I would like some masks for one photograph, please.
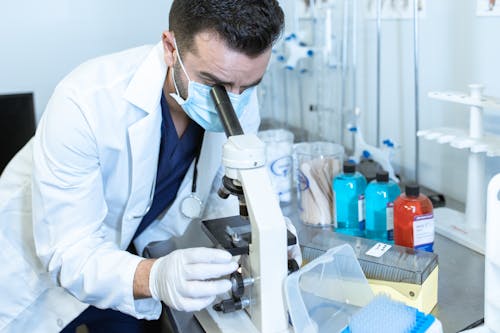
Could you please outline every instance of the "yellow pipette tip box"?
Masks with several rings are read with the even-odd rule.
[[[363,271],[374,293],[388,295],[393,299],[414,307],[425,313],[430,313],[438,301],[438,258],[437,254],[394,245],[390,245],[373,240],[329,232],[331,233],[322,233],[313,238],[311,242],[302,245],[304,261],[311,261],[332,247],[347,243],[352,246]]]

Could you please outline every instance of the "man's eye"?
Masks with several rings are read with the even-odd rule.
[[[204,82],[203,83],[208,86],[215,86],[217,83],[212,80],[204,80]]]

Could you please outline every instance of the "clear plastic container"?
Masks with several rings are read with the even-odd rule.
[[[307,333],[340,332],[348,325],[350,317],[373,299],[373,294],[352,248],[348,245],[342,245],[331,249],[322,255],[288,276],[285,283],[285,292],[288,309],[295,332]]]
[[[293,158],[292,160],[294,135],[293,133],[284,129],[272,129],[258,132],[258,136],[266,145],[266,161],[272,185],[281,202],[290,202],[291,200]]]
[[[300,214],[301,221],[306,224],[317,226],[331,226],[333,222],[333,216],[335,209],[331,184],[335,176],[341,172],[344,150],[341,145],[328,142],[306,142],[295,144],[294,149],[295,176],[297,183],[297,190]]]

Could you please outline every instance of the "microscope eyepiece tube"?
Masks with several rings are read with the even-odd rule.
[[[210,89],[210,94],[213,100],[220,120],[222,124],[227,137],[244,134],[241,125],[232,105],[231,101],[229,97],[225,88],[219,84],[215,86]]]

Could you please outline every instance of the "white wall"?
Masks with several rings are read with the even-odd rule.
[[[469,83],[482,83],[486,86],[485,94],[500,97],[500,17],[476,17],[476,0],[427,0],[426,17],[420,20],[420,129],[434,128],[444,126],[468,128],[469,113],[467,107],[433,100],[426,97],[429,91],[453,90],[467,92]],[[382,44],[381,125],[381,139],[390,137],[402,145],[396,162],[400,165],[402,174],[408,179],[412,179],[414,175],[414,154],[415,140],[414,125],[413,24],[411,20],[383,20],[382,25]],[[420,139],[420,183],[463,202],[465,198],[468,153]],[[375,144],[376,84],[376,21],[363,21],[360,37],[360,68],[358,80],[359,96],[358,100],[364,112],[364,128],[371,143]],[[500,114],[487,109],[485,120],[485,130],[500,135]],[[500,172],[500,158],[487,158],[486,180],[494,173]],[[361,0],[360,4],[367,1]]]
[[[90,58],[136,46],[159,42],[162,31],[168,29],[168,13],[171,0],[150,0],[146,1],[126,0],[48,0],[44,1],[30,0],[17,0],[15,1],[1,1],[0,6],[0,94],[33,91],[35,96],[35,106],[37,118],[41,115],[50,96],[57,83],[77,65]]]
[[[170,0],[135,1],[131,0],[72,0],[44,0],[3,1],[0,5],[0,93],[34,91],[36,112],[38,119],[58,81],[81,62],[96,56],[140,45],[159,41],[161,31],[168,27],[168,11]],[[426,97],[428,91],[449,89],[466,91],[469,83],[483,83],[486,87],[486,93],[500,97],[500,45],[498,37],[500,30],[500,17],[475,17],[475,0],[427,0],[426,18],[420,20],[420,129],[447,126],[468,127],[468,111],[463,107],[431,100]],[[391,138],[402,145],[396,161],[407,178],[413,178],[414,157],[413,46],[412,21],[384,20],[382,24],[382,61],[381,138]],[[465,199],[465,176],[467,171],[467,153],[421,140],[420,183],[462,201]],[[358,101],[364,113],[364,131],[369,142],[375,143],[375,82],[376,38],[375,21],[368,21],[362,18],[359,36]],[[486,129],[500,135],[500,118],[491,111],[486,111]],[[487,179],[495,172],[500,171],[500,159],[487,159]],[[360,8],[367,1],[359,0]]]

